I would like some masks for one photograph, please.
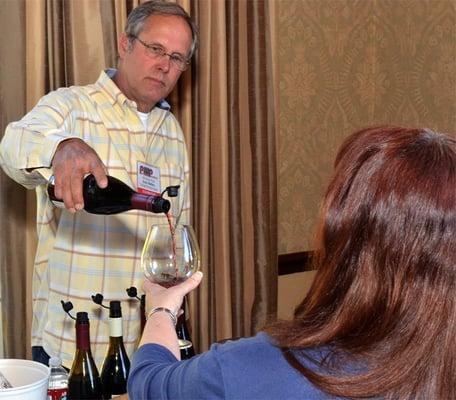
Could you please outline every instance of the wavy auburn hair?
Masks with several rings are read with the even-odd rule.
[[[428,130],[384,126],[360,130],[346,139],[337,155],[334,173],[323,201],[317,240],[315,263],[318,271],[309,293],[296,310],[294,321],[280,322],[267,329],[290,363],[322,390],[335,395],[353,398],[380,397],[390,399],[456,399],[456,141],[453,137]],[[322,346],[330,348],[328,357],[320,363],[322,370],[314,371],[301,365],[298,360],[302,350]],[[347,373],[347,365],[362,365],[356,372]]]

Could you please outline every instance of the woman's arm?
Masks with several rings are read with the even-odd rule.
[[[146,280],[142,286],[146,294],[146,308],[148,316],[142,337],[139,345],[150,343],[160,344],[168,349],[174,354],[177,359],[180,359],[180,352],[175,327],[175,319],[177,318],[184,296],[199,285],[203,276],[202,272],[198,271],[188,279],[182,283],[173,287],[165,288],[159,285]],[[153,311],[159,309],[166,309],[170,311],[158,310],[160,311]]]

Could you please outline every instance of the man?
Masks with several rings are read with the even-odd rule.
[[[108,341],[108,313],[92,302],[90,295],[101,292],[106,300],[127,300],[126,287],[140,286],[143,274],[140,264],[141,249],[148,229],[153,223],[166,223],[166,216],[136,211],[110,216],[92,215],[83,211],[82,181],[85,175],[92,173],[100,187],[107,187],[107,173],[116,177],[142,193],[158,193],[171,185],[180,185],[179,197],[173,203],[173,217],[185,223],[189,214],[188,159],[182,131],[165,100],[188,65],[197,45],[196,28],[186,12],[175,3],[151,1],[140,5],[129,14],[125,31],[118,40],[119,61],[117,70],[104,70],[95,84],[82,87],[62,88],[43,97],[34,109],[19,121],[8,126],[0,146],[1,165],[8,175],[27,188],[36,188],[38,245],[35,261],[33,288],[32,352],[35,360],[47,363],[49,356],[60,356],[66,368],[71,366],[75,348],[74,322],[62,311],[61,300],[73,302],[74,311],[88,311],[90,316],[92,351],[97,365],[101,365]],[[139,332],[139,304],[125,301],[122,306],[125,323],[124,342],[129,353],[133,351]],[[52,174],[55,178],[55,196],[64,200],[66,209],[59,210],[52,206],[46,194],[46,183]],[[153,179],[145,179],[144,171],[152,172]]]

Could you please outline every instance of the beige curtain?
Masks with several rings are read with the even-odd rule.
[[[170,98],[174,112],[179,119],[187,136],[193,171],[193,222],[200,239],[205,277],[201,290],[190,299],[194,342],[203,351],[213,341],[250,334],[258,330],[270,315],[274,315],[276,308],[276,247],[276,180],[275,141],[271,51],[268,3],[264,1],[178,0],[197,21],[201,32],[201,46],[192,69],[185,73]],[[102,68],[116,65],[116,38],[123,28],[128,12],[140,2],[136,0],[28,0],[24,2],[9,1],[2,5],[8,11],[1,14],[10,37],[4,36],[0,41],[1,70],[0,81],[2,134],[7,123],[18,118],[33,106],[42,95],[61,86],[94,82]],[[31,276],[35,247],[35,201],[33,192],[27,193],[1,172],[0,223],[7,228],[1,232],[2,254],[0,267],[3,315],[19,315],[23,318],[3,318],[3,340],[6,355],[17,357],[29,356],[31,308]],[[5,104],[4,100],[15,98],[15,103]],[[25,331],[28,336],[14,334]]]
[[[5,33],[0,41],[0,56],[2,60],[0,72],[0,94],[1,136],[8,122],[19,119],[25,112],[31,109],[44,94],[59,87],[94,82],[103,68],[116,65],[116,39],[125,24],[127,14],[139,2],[128,0],[80,0],[76,1],[58,0],[3,1],[0,19]],[[36,242],[35,213],[35,192],[27,192],[1,172],[0,223],[5,229],[0,232],[1,254],[0,262],[2,331],[1,340],[5,357],[30,358],[31,302],[31,283]],[[24,336],[16,333],[24,331]]]
[[[0,177],[0,282],[0,314],[2,331],[0,333],[0,355],[7,358],[16,357],[24,358],[27,356],[26,341],[30,331],[27,321],[30,315],[25,300],[27,291],[26,250],[27,239],[26,234],[27,207],[26,191],[8,178],[2,171]],[[25,85],[24,81],[25,73],[24,59],[25,55],[25,15],[23,3],[14,1],[8,1],[2,5],[2,11],[0,15],[0,26],[2,26],[2,36],[0,42],[0,115],[0,131],[3,132],[8,122],[20,117],[25,112]]]
[[[199,291],[193,314],[198,317],[194,324],[194,337],[204,350],[213,341],[252,334],[262,326],[268,317],[276,312],[277,259],[276,216],[276,176],[273,81],[268,2],[255,0],[225,1],[196,1],[192,2],[192,13],[199,27],[201,43],[195,66],[196,73],[193,97],[193,171],[195,192],[193,201],[195,222],[200,237],[204,264],[205,278]]]

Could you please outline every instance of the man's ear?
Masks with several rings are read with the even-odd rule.
[[[122,58],[128,50],[129,43],[129,39],[125,32],[124,32],[119,36],[118,43],[118,49],[119,57]]]

